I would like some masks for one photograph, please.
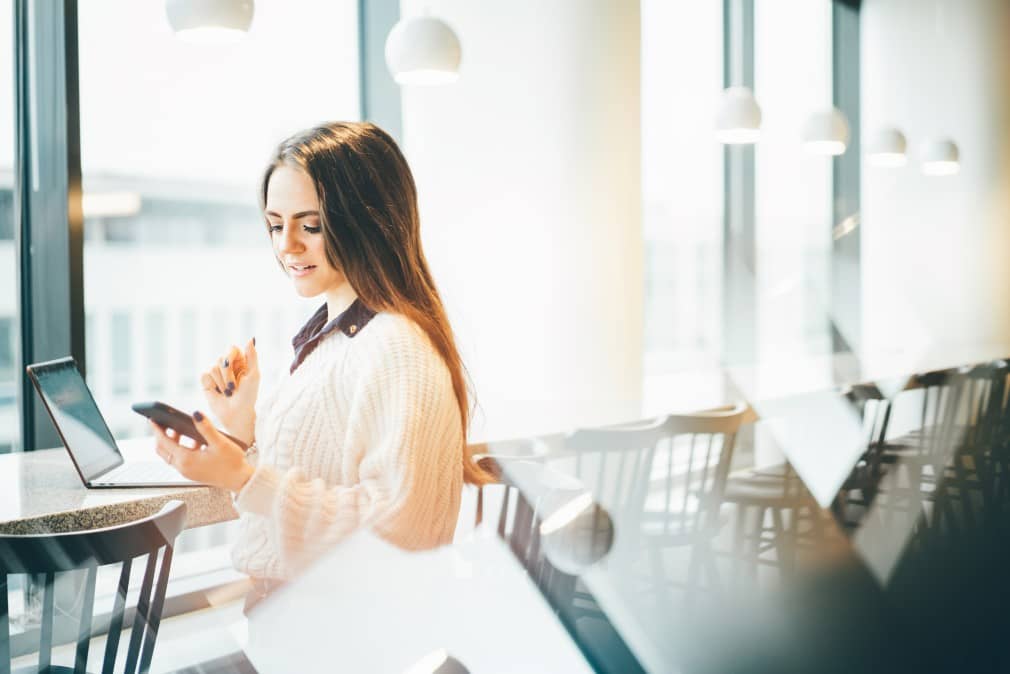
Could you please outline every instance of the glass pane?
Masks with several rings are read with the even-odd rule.
[[[14,242],[13,180],[14,172],[14,79],[13,52],[13,9],[11,0],[0,0],[0,53],[8,58],[0,58],[0,453],[15,451],[20,447],[19,423],[17,418],[16,391],[20,381],[16,356],[17,338],[17,284]]]
[[[722,81],[722,3],[679,3],[662,0],[644,0],[641,6],[642,178],[645,255],[645,378],[643,402],[646,413],[666,412],[679,406],[690,407],[721,402],[722,378],[719,373],[722,249],[723,150],[714,135],[713,127]]]
[[[758,0],[755,4],[755,92],[762,109],[761,141],[756,145],[756,229],[757,365],[762,371],[773,372],[778,381],[788,380],[791,386],[829,386],[831,373],[828,357],[832,349],[829,317],[829,282],[832,233],[832,156],[808,152],[800,134],[808,117],[832,107],[831,3],[805,0]],[[787,40],[781,38],[781,27],[792,20],[805,27]]]
[[[133,402],[159,399],[183,410],[205,409],[198,375],[233,344],[243,345],[255,335],[265,382],[290,363],[290,338],[322,300],[300,300],[277,267],[258,205],[259,180],[274,146],[289,135],[321,121],[359,118],[356,1],[256,3],[253,24],[241,41],[228,45],[193,44],[176,39],[167,22],[164,3],[127,0],[90,0],[79,5],[79,37],[82,169],[84,192],[84,273],[88,382],[113,433],[119,438],[148,434],[144,419],[130,410]],[[178,540],[173,582],[230,567],[227,551],[235,521],[186,531]],[[112,593],[111,580],[99,589]]]
[[[198,385],[199,374],[232,344],[243,345],[254,335],[260,348],[265,380],[288,364],[291,336],[321,300],[299,300],[277,268],[258,208],[258,181],[274,146],[286,136],[321,121],[359,117],[356,1],[257,3],[251,30],[239,42],[226,45],[193,44],[179,40],[169,28],[163,3],[138,3],[131,0],[92,0],[79,6],[81,134],[85,224],[84,262],[89,384],[114,433],[121,436],[147,433],[143,418],[130,411],[131,402],[158,398],[184,410],[206,408]]]

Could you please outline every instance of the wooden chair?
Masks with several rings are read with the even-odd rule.
[[[786,463],[779,467],[743,476],[733,476],[727,482],[723,500],[734,507],[734,519],[732,557],[733,577],[738,584],[748,573],[754,583],[758,582],[758,570],[762,565],[776,567],[786,578],[791,573],[802,547],[816,547],[825,534],[819,505],[790,465]],[[775,558],[770,560],[766,554],[774,550]]]
[[[750,408],[742,404],[691,414],[678,414],[617,425],[580,429],[559,438],[535,439],[494,447],[490,456],[501,464],[507,481],[508,461],[535,460],[577,480],[611,516],[618,544],[611,553],[635,560],[648,550],[655,590],[667,592],[670,578],[663,567],[662,551],[669,548],[694,546],[685,586],[690,592],[699,587],[703,572],[712,587],[720,585],[710,544],[719,527],[719,508],[738,429],[749,417]],[[511,488],[505,488],[498,509],[498,530],[538,583],[557,587],[567,583],[567,591],[576,603],[580,597],[586,600],[583,613],[592,611],[591,603],[578,589],[574,578],[558,578],[555,570],[543,566],[535,508]],[[533,446],[553,446],[553,451],[537,455]],[[485,517],[484,498],[479,496],[478,518]]]
[[[480,465],[499,477],[501,484],[483,486],[477,496],[477,524],[489,517],[496,518],[498,535],[503,538],[542,590],[571,594],[574,578],[555,569],[542,553],[538,526],[545,513],[539,512],[540,502],[529,494],[523,495],[509,472],[531,462],[560,477],[568,477],[592,495],[594,501],[608,510],[618,536],[623,536],[624,518],[633,513],[637,524],[644,496],[642,480],[647,473],[656,447],[663,435],[663,420],[644,420],[618,426],[576,430],[572,433],[496,443],[478,449],[485,450],[473,456]],[[579,538],[580,545],[586,545],[586,539]]]
[[[98,567],[110,564],[122,564],[105,648],[102,673],[111,674],[115,665],[124,619],[126,599],[134,560],[146,555],[145,569],[126,655],[124,671],[128,674],[149,672],[160,621],[172,559],[175,539],[184,527],[187,506],[181,501],[170,501],[156,514],[141,520],[107,528],[67,533],[20,535],[0,535],[0,674],[11,674],[11,653],[9,627],[8,579],[13,573],[42,576],[44,588],[38,665],[17,672],[35,671],[56,674],[82,674],[86,670],[90,641],[93,635],[93,614]],[[83,596],[77,628],[75,663],[72,668],[51,665],[54,628],[55,581],[58,575],[67,572],[85,573]]]
[[[500,483],[483,486],[478,492],[477,525],[483,520],[496,526],[498,536],[504,540],[530,577],[547,599],[560,621],[576,638],[592,668],[607,671],[638,672],[641,666],[576,574],[564,572],[551,562],[551,544],[557,533],[544,534],[541,525],[549,520],[555,501],[519,487],[519,481],[525,485],[540,468],[549,494],[552,485],[562,485],[561,493],[577,494],[576,486],[590,488],[576,474],[576,468],[598,475],[601,468],[605,474],[615,465],[606,457],[604,467],[595,463],[594,450],[582,455],[574,448],[587,440],[584,430],[572,433],[496,443],[483,447],[475,447],[474,459],[483,467],[499,477]],[[565,548],[574,538],[575,557],[585,557],[584,553],[609,549],[615,534],[610,517],[599,518],[600,509],[593,506],[590,517],[579,517],[571,526],[579,530],[560,537],[560,545]],[[619,491],[608,489],[610,497],[622,498]]]
[[[1006,508],[1010,501],[1010,359],[1002,361],[1008,364],[1007,370],[1002,377],[997,378],[991,398],[991,435],[989,440],[990,448],[990,469],[993,483],[992,492],[994,500],[1002,508]]]
[[[722,502],[731,506],[734,519],[731,558],[731,569],[735,587],[742,588],[741,581],[749,574],[751,584],[757,587],[760,566],[776,567],[785,578],[790,574],[802,550],[817,550],[828,537],[825,515],[816,500],[788,461],[781,464],[750,470],[745,473],[732,475],[726,482]],[[856,391],[852,396],[858,398],[864,391]],[[774,552],[774,559],[767,556],[768,552]],[[863,403],[857,402],[857,410]]]
[[[998,360],[978,365],[968,371],[965,396],[967,405],[967,428],[963,434],[962,447],[956,452],[954,464],[948,470],[947,479],[957,480],[962,490],[968,524],[974,524],[979,518],[992,518],[997,512],[998,475],[1006,458],[999,455],[1003,444],[1004,421],[1007,411],[1006,400],[1007,380],[1010,375],[1010,364],[1005,360]]]
[[[955,532],[960,526],[960,516],[972,517],[964,510],[963,491],[964,484],[949,471],[957,466],[956,456],[968,432],[970,415],[966,404],[969,379],[966,374],[955,369],[944,369],[917,375],[894,400],[894,406],[898,405],[902,397],[919,396],[921,400],[918,428],[902,436],[887,440],[882,458],[889,471],[898,471],[886,495],[885,524],[889,525],[894,512],[908,511],[910,523],[920,533],[943,526],[949,532]]]
[[[884,451],[891,412],[891,404],[875,384],[857,384],[844,387],[842,394],[846,400],[856,411],[862,421],[866,448],[841,486],[831,507],[840,525],[849,529],[858,525],[858,516],[855,521],[849,515],[854,506],[864,515],[876,497],[884,472]]]
[[[719,592],[723,586],[713,549],[713,542],[721,527],[720,513],[737,434],[741,425],[753,419],[753,413],[746,404],[738,404],[714,410],[689,414],[673,414],[665,418],[660,428],[661,440],[647,472],[643,477],[645,497],[642,503],[638,526],[638,535],[648,553],[658,593],[667,593],[670,586],[682,586],[689,605],[700,588]],[[685,548],[690,555],[684,584],[676,582],[665,566],[664,553],[672,548]]]
[[[718,522],[718,510],[729,469],[737,431],[742,424],[753,419],[753,412],[743,403],[689,414],[677,414],[620,425],[580,429],[564,439],[564,449],[573,456],[569,461],[576,475],[595,495],[597,500],[613,513],[619,530],[622,520],[627,520],[626,527],[636,534],[648,533],[655,542],[661,539],[673,545],[692,540],[699,531],[707,531]]]

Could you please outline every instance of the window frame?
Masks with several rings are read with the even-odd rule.
[[[78,1],[44,2],[13,0],[14,129],[14,240],[17,283],[17,335],[15,339],[15,366],[22,374],[16,391],[21,452],[61,446],[61,442],[24,369],[28,364],[72,354],[86,375],[86,322],[83,281],[84,232],[83,228],[78,39]],[[384,66],[384,38],[399,19],[399,0],[357,0],[359,45],[361,118],[378,122],[399,140],[402,127],[399,89]],[[169,582],[169,595],[162,613],[164,618],[209,607],[207,593],[213,589],[217,596],[241,597],[248,583],[229,568],[217,568]],[[15,656],[30,652],[38,646],[36,633],[16,634],[11,649]],[[75,632],[57,636],[56,642],[73,642]],[[108,626],[98,617],[95,636],[103,634]]]
[[[832,159],[832,225],[837,226],[851,216],[859,224],[861,211],[861,149],[860,88],[861,49],[860,18],[861,0],[835,0],[832,6],[832,104],[845,114],[850,123],[850,141],[846,152]],[[862,325],[861,302],[861,227],[857,226],[842,237],[833,237],[831,255],[830,284],[830,327],[833,353],[860,354]],[[843,371],[836,367],[835,381],[853,381],[861,378],[858,371]]]
[[[15,121],[14,210],[19,332],[17,360],[21,373],[28,364],[72,354],[85,373],[83,279],[83,219],[82,215],[77,66],[77,0],[49,3],[14,0]],[[17,397],[22,451],[60,445],[58,437],[27,376],[22,375]]]
[[[83,280],[84,230],[83,226],[78,43],[78,0],[55,2],[13,1],[15,134],[14,195],[15,262],[17,269],[17,333],[14,365],[22,372],[16,398],[21,451],[60,447],[60,439],[24,371],[26,365],[71,354],[86,377],[86,329]],[[357,0],[359,45],[361,118],[376,121],[398,139],[402,132],[402,115],[399,89],[384,66],[384,38],[399,19],[398,0]]]
[[[722,351],[724,364],[753,364],[756,360],[757,314],[755,288],[751,279],[756,278],[755,149],[752,145],[724,146],[724,177]],[[860,17],[862,0],[832,0],[832,103],[846,115],[850,125],[850,141],[845,153],[833,158],[830,227],[834,228],[847,217],[859,218],[861,208],[860,83],[861,52]],[[836,366],[833,375],[839,384],[860,378],[858,359],[862,319],[861,286],[861,230],[857,227],[846,236],[833,239],[829,266],[830,289],[827,321],[832,340],[832,353],[852,354],[853,370],[844,371]],[[724,86],[743,85],[755,90],[754,66],[755,0],[723,0],[724,32]],[[725,384],[732,390],[733,382],[727,375]]]

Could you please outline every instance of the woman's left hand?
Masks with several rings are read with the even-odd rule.
[[[180,442],[179,436],[172,431],[168,431],[152,421],[156,437],[156,450],[161,458],[178,470],[182,475],[192,480],[227,489],[237,493],[246,484],[254,469],[246,460],[244,450],[237,444],[221,434],[205,416],[198,411],[192,417],[197,428],[207,441],[203,449],[184,446]]]

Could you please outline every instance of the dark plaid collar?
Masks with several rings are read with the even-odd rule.
[[[348,337],[352,338],[358,334],[376,314],[359,300],[355,299],[350,306],[327,323],[328,309],[325,303],[320,307],[299,331],[292,340],[292,344],[295,354],[295,358],[290,368],[290,373],[294,371],[316,347],[322,339],[335,330],[339,330]]]

